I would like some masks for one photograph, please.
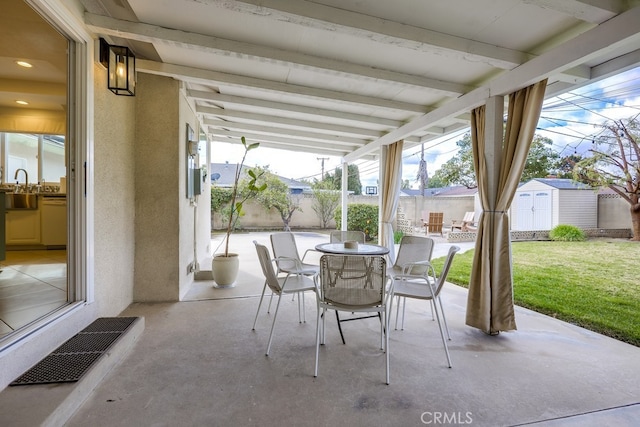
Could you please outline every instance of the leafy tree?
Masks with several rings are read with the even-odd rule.
[[[440,176],[439,177],[434,174],[434,176],[429,178],[427,187],[425,188],[440,188],[445,187],[447,186]]]
[[[211,186],[211,211],[215,213],[223,213],[224,208],[228,206],[231,200],[232,196],[232,189],[228,188],[220,187],[215,184]]]
[[[347,205],[347,230],[364,231],[366,240],[369,241],[377,237],[378,231],[378,219],[379,217],[377,205],[355,203]],[[337,224],[341,224],[341,206],[335,212],[334,218]]]
[[[362,195],[362,186],[359,175],[359,169],[357,165],[353,164],[348,164],[348,169],[347,190],[352,191],[356,195]],[[342,187],[342,167],[337,167],[332,175],[329,171],[325,174],[324,181],[328,181],[332,183],[334,189],[340,190]]]
[[[299,198],[292,194],[288,186],[280,178],[269,171],[265,168],[256,167],[258,178],[256,184],[259,187],[266,184],[266,189],[257,194],[256,200],[269,211],[272,208],[276,209],[279,213],[283,222],[285,231],[290,231],[289,224],[292,216],[297,209],[301,211]]]
[[[476,188],[477,184],[475,174],[473,167],[473,159],[471,133],[466,133],[462,139],[456,142],[459,149],[456,155],[443,164],[434,174],[429,183],[430,188],[444,187],[452,185],[462,185],[468,188]],[[438,183],[442,185],[433,186]]]
[[[604,125],[604,131],[593,143],[593,148],[589,150],[591,155],[578,162],[574,170],[574,179],[599,187],[608,187],[622,197],[630,206],[630,213],[632,221],[633,240],[640,242],[640,123],[637,119],[630,119],[610,122]]]
[[[411,188],[410,181],[407,179],[403,180],[402,179],[401,185],[401,189],[409,189]]]
[[[477,188],[477,183],[473,163],[472,142],[470,134],[465,134],[463,138],[455,143],[460,147],[458,153],[448,161],[444,163],[440,169],[436,171],[432,179],[442,184],[441,186],[458,185],[462,185],[468,188]],[[552,148],[552,140],[548,138],[537,135],[535,135],[531,145],[521,180],[521,182],[526,182],[533,178],[546,177],[557,169],[560,157]]]
[[[543,178],[548,176],[557,169],[560,158],[559,154],[552,149],[553,142],[550,138],[534,135],[532,143],[530,147],[525,166],[520,182],[527,182],[534,178]]]
[[[323,228],[327,228],[328,223],[333,217],[335,210],[340,204],[341,193],[333,188],[332,183],[325,181],[318,181],[312,185],[314,200],[311,208],[315,211],[321,222]]]
[[[557,174],[558,178],[570,179],[574,179],[573,172],[576,164],[580,162],[584,158],[578,153],[563,157],[558,161],[557,168]]]

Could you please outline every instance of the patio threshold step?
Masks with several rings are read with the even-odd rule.
[[[78,378],[72,378],[66,382],[47,381],[47,374],[42,378],[28,378],[38,374],[37,370],[26,376],[27,380],[16,381],[23,384],[5,388],[0,394],[0,425],[24,425],[57,426],[64,425],[90,395],[93,390],[102,380],[128,353],[134,343],[144,331],[145,323],[143,317],[132,318],[129,325],[122,328],[118,337],[110,343],[98,343],[100,354],[84,373],[72,373]],[[59,348],[64,349],[77,343],[80,347],[94,346],[86,340],[78,344],[78,337],[86,337],[86,333],[96,332],[111,336],[114,330],[97,331],[92,329],[108,329],[115,323],[108,320],[117,318],[100,318]],[[43,362],[58,355],[56,351],[44,359]],[[80,355],[93,354],[90,352],[78,351]],[[88,350],[76,346],[73,350]],[[60,354],[71,354],[67,352]]]

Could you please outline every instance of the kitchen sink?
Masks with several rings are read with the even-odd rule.
[[[6,209],[37,209],[38,205],[37,200],[37,193],[5,193],[5,205]]]

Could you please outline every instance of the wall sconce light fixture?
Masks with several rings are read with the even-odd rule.
[[[104,39],[100,38],[100,61],[107,69],[108,89],[117,95],[130,96],[135,96],[136,73],[135,66],[135,56],[127,46],[121,46],[109,45]]]

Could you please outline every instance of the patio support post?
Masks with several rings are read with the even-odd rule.
[[[341,221],[341,225],[340,229],[343,231],[347,231],[347,221],[348,189],[348,163],[343,161],[342,166],[341,188],[342,202]]]
[[[471,128],[473,158],[482,210],[479,221],[467,303],[466,324],[492,334],[516,329],[513,299],[513,283],[511,257],[510,232],[508,211],[522,175],[541,110],[547,79],[510,94],[506,128],[503,135],[503,111],[504,99],[500,96],[490,98],[485,105],[473,110]]]

